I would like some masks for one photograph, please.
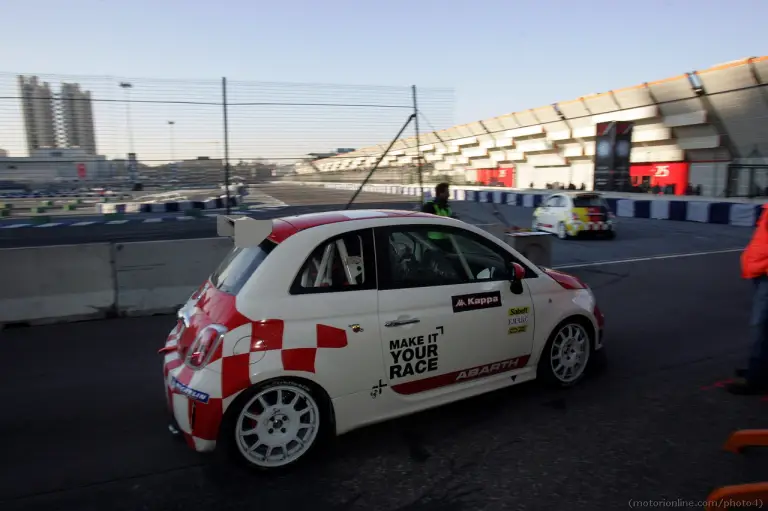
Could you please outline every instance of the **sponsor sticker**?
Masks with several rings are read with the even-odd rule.
[[[189,398],[193,400],[198,401],[204,404],[208,403],[210,396],[205,393],[191,388],[177,380],[174,376],[173,378],[172,376],[171,385],[172,390]]]
[[[456,313],[481,309],[500,307],[502,306],[501,294],[498,290],[494,292],[478,293],[472,294],[452,296],[452,302],[453,312]]]
[[[432,334],[411,336],[405,338],[393,339],[389,341],[389,352],[391,359],[389,367],[389,381],[434,372],[439,369],[439,339],[445,331],[441,326],[436,328],[436,332]]]
[[[530,307],[526,306],[522,307],[513,307],[508,310],[508,335],[523,333],[527,331],[530,314]]]

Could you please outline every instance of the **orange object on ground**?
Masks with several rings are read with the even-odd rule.
[[[755,446],[768,447],[768,429],[752,429],[750,430],[739,430],[732,433],[726,441],[723,447],[725,450],[736,453],[739,453],[742,448],[746,447]]]
[[[768,204],[765,204],[760,219],[750,242],[742,254],[741,259],[742,278],[749,279],[764,276],[768,274],[768,214],[765,213],[768,208]]]
[[[739,485],[727,486],[715,489],[707,498],[706,510],[710,511],[734,508],[760,508],[765,501],[768,500],[768,482],[758,482]]]

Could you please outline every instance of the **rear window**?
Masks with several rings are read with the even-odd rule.
[[[573,197],[573,206],[577,208],[590,207],[594,207],[607,206],[607,204],[603,197],[598,195],[581,195]]]
[[[233,295],[237,295],[249,278],[277,245],[268,239],[263,241],[258,247],[236,248],[231,251],[211,276],[210,280],[214,287],[223,292]]]

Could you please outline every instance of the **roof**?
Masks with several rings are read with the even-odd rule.
[[[425,217],[435,217],[433,215],[416,211],[376,209],[370,210],[348,210],[314,213],[284,217],[274,220],[272,232],[268,238],[276,243],[280,243],[289,237],[303,230],[334,223],[380,218]]]

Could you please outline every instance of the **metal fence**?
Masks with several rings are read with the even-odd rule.
[[[454,95],[452,89],[385,86],[370,86],[294,83],[244,82],[225,79],[192,81],[82,76],[0,73],[0,188],[54,189],[102,186],[119,187],[170,188],[186,185],[218,185],[235,180],[251,182],[291,176],[296,164],[392,139],[410,117],[428,119],[431,126],[443,128],[453,125]],[[388,174],[400,173],[399,180],[407,180],[414,169],[396,169]],[[418,124],[412,123],[406,135],[417,134]],[[414,116],[418,104],[419,116]]]

